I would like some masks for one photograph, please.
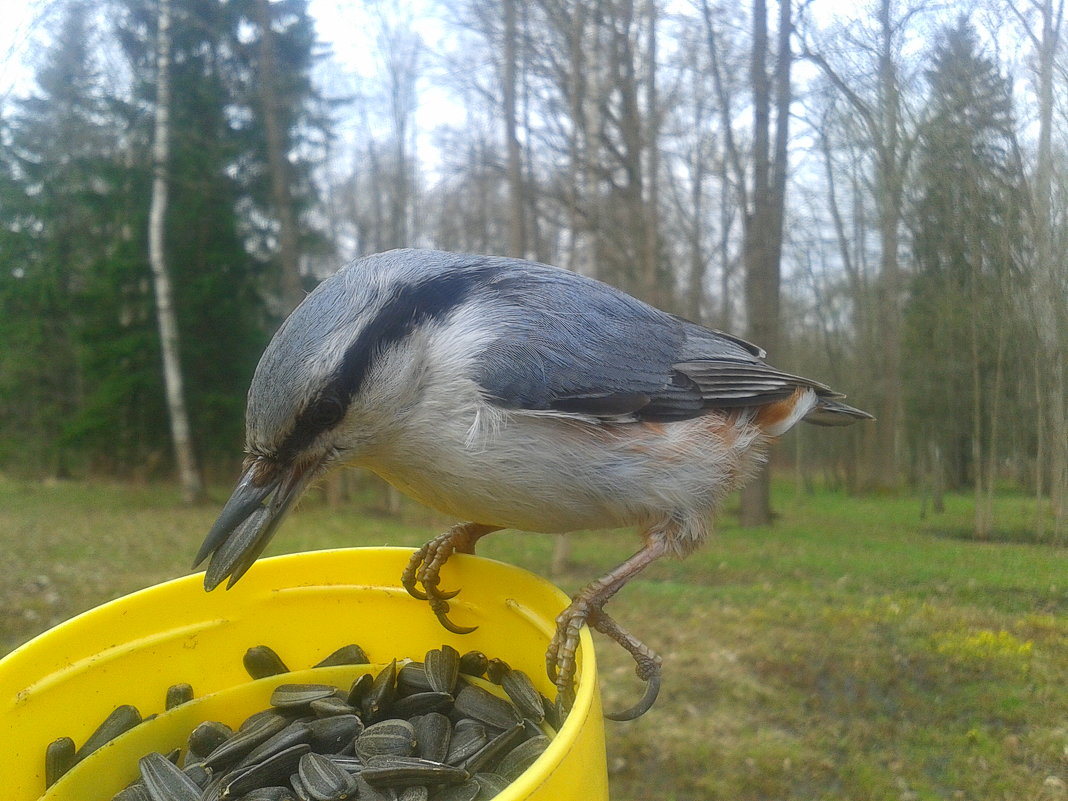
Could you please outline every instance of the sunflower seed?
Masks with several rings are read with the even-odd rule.
[[[259,645],[248,649],[243,658],[244,668],[253,680],[289,672],[290,670],[275,651],[266,645]]]
[[[459,671],[459,654],[456,649],[448,645],[444,645],[440,648],[428,650],[424,657],[424,671],[431,689],[437,692],[450,694],[454,691]]]
[[[479,784],[480,788],[476,801],[487,801],[507,789],[509,781],[502,776],[496,773],[486,772],[481,772],[475,774],[472,778]]]
[[[358,716],[351,714],[342,714],[310,721],[306,724],[310,736],[308,741],[315,752],[325,754],[333,754],[342,752],[354,743],[355,738],[364,730],[363,723]]]
[[[311,751],[309,744],[301,743],[275,753],[256,763],[232,772],[227,778],[227,782],[221,795],[222,799],[236,798],[258,787],[276,784],[287,779],[300,762],[300,758]]]
[[[500,684],[502,676],[511,669],[508,663],[498,658],[493,658],[488,661],[487,669],[485,673],[487,680],[495,684]]]
[[[454,708],[458,713],[478,720],[499,729],[508,729],[520,721],[520,717],[513,706],[507,701],[479,687],[472,685],[466,685],[458,692],[455,701]]]
[[[45,776],[46,788],[50,787],[70,769],[75,762],[76,749],[74,741],[69,737],[60,737],[47,746],[45,757]]]
[[[258,716],[255,722],[240,730],[205,756],[203,761],[207,767],[219,771],[237,762],[259,745],[272,737],[286,727],[288,720],[276,714],[265,716]]]
[[[490,740],[477,752],[464,761],[461,765],[470,773],[493,770],[503,757],[521,742],[525,734],[522,724],[517,724]]]
[[[350,715],[356,712],[355,708],[349,704],[344,699],[333,696],[315,700],[309,704],[310,711],[318,718],[327,718],[340,715]]]
[[[366,654],[360,646],[355,644],[349,644],[336,650],[316,664],[314,668],[344,665],[360,665],[369,664],[370,661]]]
[[[422,758],[440,762],[444,762],[448,753],[452,730],[450,722],[446,716],[437,712],[431,712],[414,718],[410,721],[413,727],[416,740],[416,755]]]
[[[549,744],[549,738],[543,734],[521,742],[500,761],[496,772],[512,782],[529,767],[545,751]]]
[[[141,777],[151,801],[198,801],[202,790],[184,773],[165,757],[158,753],[150,753],[140,759],[138,764]]]
[[[172,685],[167,689],[165,697],[165,709],[170,710],[193,699],[193,688],[187,683],[181,683]]]
[[[417,745],[413,726],[405,720],[389,719],[368,726],[355,740],[355,753],[365,760],[376,755],[409,755],[413,753]]]
[[[489,663],[489,659],[483,652],[476,650],[471,650],[461,655],[459,661],[459,672],[470,676],[481,677],[484,675]]]
[[[142,718],[137,708],[131,705],[121,705],[112,711],[89,737],[76,753],[76,761],[80,761],[111,740],[142,722]]]
[[[395,658],[375,677],[370,688],[361,702],[362,716],[365,722],[377,722],[392,703],[396,696],[397,662]]]
[[[544,719],[544,710],[542,702],[542,697],[527,674],[521,671],[512,669],[508,671],[502,676],[501,683],[502,688],[523,717],[531,718],[538,722]]]
[[[270,699],[271,705],[280,709],[290,710],[308,707],[312,701],[324,699],[333,696],[337,688],[329,685],[321,684],[282,684],[275,688]]]
[[[468,772],[462,768],[450,766],[416,757],[391,755],[377,755],[369,759],[359,776],[373,786],[400,787],[412,785],[453,784],[466,781],[469,777]]]
[[[301,758],[298,768],[298,775],[313,801],[341,801],[356,796],[357,785],[353,777],[325,756],[309,752]]]
[[[197,726],[190,734],[187,743],[187,754],[193,757],[194,761],[207,755],[233,735],[233,731],[223,723],[216,721],[205,721]]]

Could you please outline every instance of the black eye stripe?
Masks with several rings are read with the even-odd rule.
[[[379,358],[391,346],[407,338],[416,327],[446,317],[466,300],[477,286],[484,284],[496,273],[496,268],[488,264],[475,262],[467,267],[430,276],[419,281],[397,285],[374,318],[361,329],[319,397],[300,413],[292,430],[279,448],[278,459],[289,461],[322,433],[337,424],[343,417],[351,399],[356,396]]]

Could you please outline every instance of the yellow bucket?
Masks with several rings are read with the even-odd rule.
[[[450,603],[452,619],[459,625],[479,625],[473,633],[459,636],[443,629],[425,604],[410,597],[398,581],[411,552],[397,547],[309,552],[262,560],[231,590],[205,594],[199,574],[152,587],[96,608],[50,630],[0,660],[0,775],[9,801],[105,801],[137,777],[137,757],[151,750],[166,752],[183,744],[197,722],[210,718],[234,725],[266,705],[271,690],[277,683],[310,680],[299,672],[250,682],[241,659],[251,645],[269,645],[295,670],[312,665],[343,644],[358,643],[377,664],[404,657],[419,659],[425,651],[447,642],[461,652],[478,649],[528,673],[540,691],[551,697],[554,690],[544,671],[544,653],[567,597],[547,581],[510,565],[471,556],[453,556],[443,572],[443,587],[463,589]],[[608,798],[603,722],[591,636],[583,629],[579,652],[577,699],[570,715],[543,755],[499,797],[500,801],[598,801]],[[44,753],[50,741],[69,735],[79,746],[116,705],[133,704],[146,716],[163,710],[166,688],[183,681],[192,684],[197,699],[130,730],[75,767],[46,793],[44,785]],[[328,668],[323,680],[343,683],[354,675],[352,667]]]

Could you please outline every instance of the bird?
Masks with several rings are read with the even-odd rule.
[[[502,529],[555,533],[626,527],[637,528],[642,544],[629,558],[579,591],[559,616],[546,655],[546,668],[564,708],[573,701],[578,637],[584,623],[611,638],[629,652],[646,687],[638,703],[608,718],[634,720],[652,707],[661,687],[662,658],[608,615],[603,607],[628,581],[660,557],[686,557],[709,538],[715,510],[759,469],[770,443],[801,421],[834,427],[872,418],[822,383],[778,370],[765,362],[766,352],[752,343],[660,310],[610,285],[566,269],[514,258],[402,248],[354,260],[313,289],[279,327],[259,361],[247,396],[245,458],[238,482],[196,555],[194,569],[210,556],[204,579],[205,590],[233,586],[257,559],[294,503],[316,479],[341,466],[365,467],[416,501],[461,521],[414,552],[400,580],[410,594],[426,602],[445,628],[461,634],[472,630],[449,619],[449,601],[460,591],[440,588],[440,569],[454,553],[473,553],[479,538]]]

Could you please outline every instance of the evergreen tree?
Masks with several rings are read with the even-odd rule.
[[[916,269],[906,310],[905,364],[906,418],[915,453],[924,456],[933,446],[943,459],[951,486],[977,485],[983,465],[996,454],[998,433],[994,422],[1011,401],[1014,382],[1010,367],[1024,363],[1018,357],[1028,346],[1017,334],[1023,330],[1013,290],[1024,278],[1020,271],[1022,230],[1023,178],[1015,144],[1010,83],[980,50],[975,33],[964,19],[943,34],[927,76],[930,88],[926,126],[921,144],[918,198],[913,207],[913,253]]]
[[[85,301],[94,294],[94,281],[116,255],[119,229],[125,224],[117,212],[121,190],[117,180],[116,118],[105,94],[93,56],[98,38],[86,1],[68,4],[50,49],[44,56],[37,74],[37,90],[29,97],[17,102],[4,128],[0,160],[2,183],[0,190],[0,342],[0,440],[9,450],[0,457],[17,457],[23,465],[61,474],[69,469],[67,447],[85,402],[94,391],[82,338],[92,312]]]

